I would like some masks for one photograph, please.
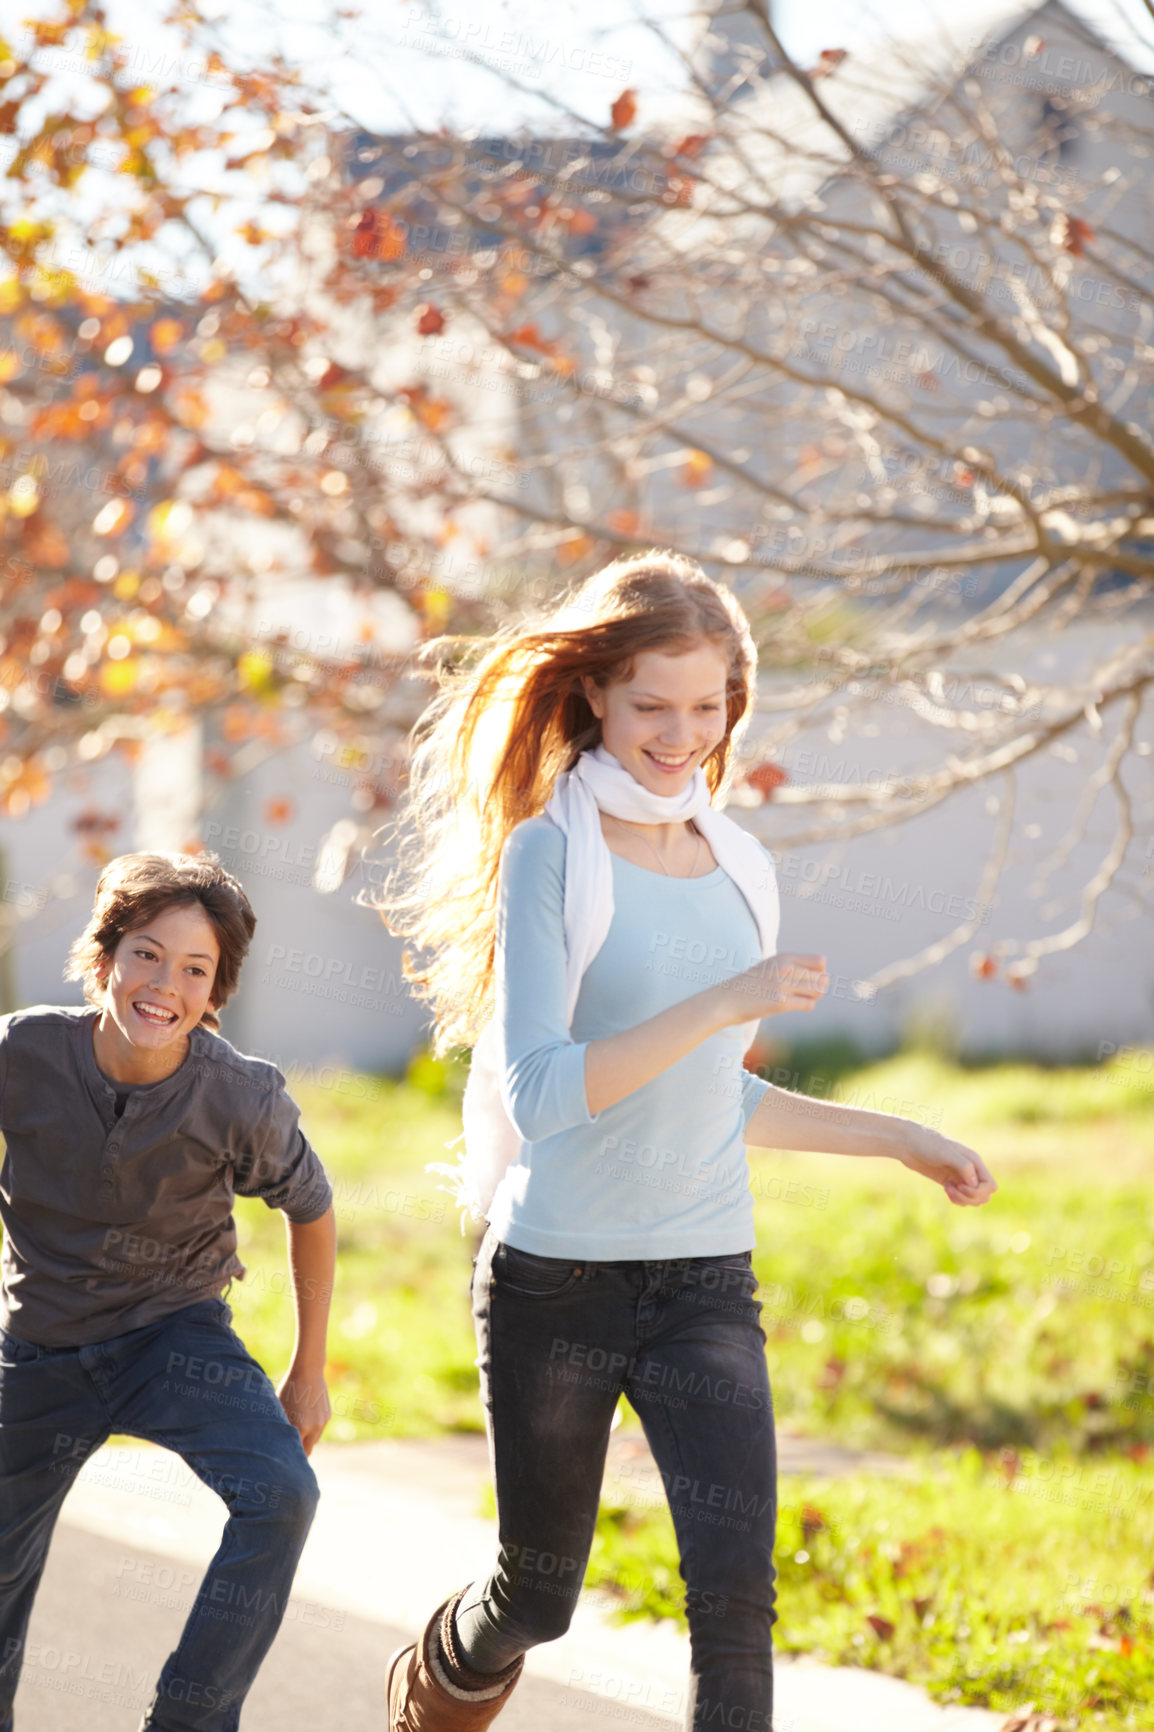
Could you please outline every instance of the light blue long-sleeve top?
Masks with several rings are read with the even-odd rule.
[[[498,1186],[489,1219],[499,1238],[528,1253],[596,1260],[643,1260],[731,1254],[753,1249],[755,1238],[744,1129],[769,1085],[742,1069],[745,1035],[736,1025],[715,1034],[647,1083],[595,1115],[588,1108],[584,1078],[585,1044],[634,1027],[672,1005],[755,964],[761,954],[755,919],[738,886],[721,867],[700,878],[671,878],[612,855],[614,914],[607,938],[583,977],[571,1027],[567,1015],[564,909],[565,835],[549,819],[535,817],[516,826],[503,845],[498,882],[495,970],[496,1018],[502,1049],[502,1093],[523,1149]]]

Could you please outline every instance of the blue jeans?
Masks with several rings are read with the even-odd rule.
[[[772,1403],[750,1254],[654,1261],[595,1262],[530,1255],[500,1242],[489,1230],[474,1265],[473,1302],[481,1382],[496,1487],[500,1549],[495,1571],[466,1591],[455,1620],[464,1660],[480,1672],[496,1672],[532,1646],[564,1634],[577,1603],[593,1538],[611,1423],[621,1393],[638,1412],[665,1487],[678,1540],[691,1644],[692,1676],[686,1724],[694,1732],[720,1727],[772,1732],[776,1464]]]
[[[283,1618],[300,1554],[315,1512],[319,1489],[297,1432],[283,1411],[272,1384],[230,1327],[231,1311],[223,1299],[207,1299],[107,1341],[75,1349],[35,1346],[0,1330],[0,1732],[10,1732],[28,1622],[60,1506],[84,1462],[113,1432],[136,1436],[173,1450],[224,1500],[230,1515],[220,1545],[196,1596],[178,1646],[166,1661],[140,1732],[236,1732],[241,1706]]]

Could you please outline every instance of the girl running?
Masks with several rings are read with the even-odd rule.
[[[746,1146],[890,1157],[940,1185],[955,1205],[982,1205],[996,1186],[975,1152],[912,1120],[780,1091],[741,1068],[761,1017],[811,1010],[828,986],[824,956],[776,954],[778,903],[771,856],[718,808],[740,730],[749,717],[757,656],[737,599],[685,557],[653,553],[616,560],[539,623],[499,633],[453,673],[418,730],[399,873],[386,890],[385,918],[426,954],[413,976],[434,1011],[437,1047],[473,1046],[460,1191],[488,1227],[474,1265],[472,1296],[499,1522],[499,1552],[491,1574],[462,1588],[433,1613],[419,1642],[393,1656],[387,1682],[390,1732],[472,1732],[493,1722],[520,1677],[526,1650],[565,1633],[578,1599],[593,1536],[610,1428],[622,1394],[637,1411],[669,1496],[685,1583],[692,1665],[686,1727],[772,1728],[776,1468],[772,1405],[751,1255],[755,1240]]]

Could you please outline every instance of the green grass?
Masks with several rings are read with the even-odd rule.
[[[985,1155],[1002,1187],[983,1210],[957,1210],[937,1188],[891,1162],[756,1151],[751,1158],[759,1244],[756,1256],[778,1423],[850,1443],[913,1451],[946,1445],[1119,1451],[1154,1444],[1154,1389],[1144,1382],[1154,1351],[1154,1073],[1000,1065],[966,1069],[927,1054],[909,1054],[842,1075],[837,1090],[813,1064],[794,1067],[819,1092],[929,1118]],[[335,1438],[480,1429],[468,1288],[473,1242],[426,1163],[442,1158],[460,1127],[457,1080],[439,1097],[435,1071],[424,1089],[374,1078],[352,1079],[348,1091],[297,1084],[306,1126],[334,1178],[340,1227],[340,1277],[330,1344]],[[230,1294],[241,1332],[262,1362],[280,1368],[292,1342],[281,1223],[259,1203],[240,1201],[236,1210],[250,1276]]]
[[[1032,1699],[1070,1727],[1137,1728],[1154,1722],[1154,1313],[1154,1053],[1124,1055],[1100,1067],[1041,1067],[1023,1062],[960,1063],[923,1049],[867,1064],[846,1048],[785,1054],[772,1080],[930,1121],[983,1154],[1002,1187],[983,1210],[954,1209],[939,1190],[891,1162],[754,1151],[752,1158],[763,1316],[778,1427],[906,1455],[907,1474],[783,1482],[777,1647],[911,1678],[940,1699],[1010,1709]],[[339,1225],[339,1283],[329,1367],[336,1439],[481,1428],[468,1297],[472,1239],[426,1166],[460,1133],[459,1074],[422,1064],[408,1083],[352,1078],[344,1090],[295,1081],[307,1128],[335,1180]],[[588,1577],[627,1617],[681,1617],[681,1586],[668,1512],[606,1501]],[[237,1211],[250,1278],[231,1293],[240,1333],[274,1374],[286,1363],[292,1328],[280,1223],[260,1204],[240,1201]]]
[[[1154,1485],[1148,1471],[1129,1462],[1087,1465],[1031,1457],[1004,1466],[969,1450],[920,1467],[911,1476],[783,1480],[776,1552],[778,1613],[774,1644],[780,1653],[805,1653],[830,1664],[869,1667],[919,1683],[938,1700],[1009,1711],[1033,1700],[1070,1727],[1093,1726],[1113,1731],[1150,1726],[1154,1701]],[[672,1618],[684,1624],[676,1547],[668,1512],[605,1503],[586,1582],[607,1596],[621,1619]]]

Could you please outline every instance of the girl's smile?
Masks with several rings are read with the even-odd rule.
[[[678,793],[726,734],[727,665],[721,653],[709,643],[701,643],[679,654],[647,650],[637,655],[631,678],[600,687],[587,677],[583,683],[590,706],[601,721],[603,746],[647,789],[668,796]]]

